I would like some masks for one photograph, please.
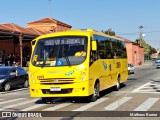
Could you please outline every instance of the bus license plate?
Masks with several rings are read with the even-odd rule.
[[[61,88],[59,87],[52,87],[51,86],[50,91],[61,91]]]

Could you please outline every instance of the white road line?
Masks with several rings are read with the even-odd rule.
[[[72,104],[73,103],[61,103],[63,104],[56,105],[52,107],[50,107],[46,109],[42,110],[45,111],[55,111],[55,110],[63,108]]]
[[[123,105],[123,104],[133,98],[131,97],[124,97],[119,100],[111,104],[106,107],[105,106],[105,110],[114,110],[118,108],[119,106]]]
[[[83,111],[96,105],[108,99],[109,98],[102,98],[100,99],[96,100],[98,101],[92,102],[81,107],[77,109],[71,111]]]
[[[149,91],[149,92],[144,91],[140,91],[137,93],[141,93],[152,94],[160,94],[160,92],[154,92],[156,91],[152,92]]]
[[[27,111],[35,109],[41,107],[46,106],[46,104],[38,104],[34,105],[30,107],[20,110],[21,111]]]
[[[136,92],[148,85],[152,83],[150,82],[147,83],[134,90],[131,92]]]
[[[160,79],[160,77],[156,78],[154,80]]]
[[[2,102],[0,102],[0,105],[3,104],[12,102],[20,100],[23,100],[27,98],[18,98],[16,99],[10,100]]]
[[[20,103],[7,106],[6,106],[2,108],[0,108],[0,111],[10,108],[12,108],[23,105],[37,101],[39,99],[33,99],[35,100],[30,100]]]
[[[160,98],[150,98],[148,99],[134,110],[135,111],[146,111],[152,107],[158,100]]]

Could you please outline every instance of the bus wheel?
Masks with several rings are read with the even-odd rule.
[[[95,86],[94,87],[94,92],[90,99],[91,102],[93,102],[97,100],[100,95],[99,92],[100,87],[99,82],[96,82]]]
[[[131,74],[129,69],[128,72],[129,76]]]
[[[42,97],[42,101],[45,103],[52,103],[52,98],[44,97]]]
[[[115,89],[117,92],[120,88],[120,76],[118,76],[117,81],[115,88]]]

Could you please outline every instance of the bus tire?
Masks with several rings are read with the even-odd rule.
[[[128,71],[128,75],[130,75],[131,74],[129,69]]]
[[[120,89],[120,84],[121,86],[120,81],[120,76],[118,76],[117,81],[115,88],[116,92],[117,91]]]
[[[98,98],[100,96],[99,92],[100,90],[100,86],[99,82],[96,82],[94,86],[94,88],[93,95],[91,95],[90,100],[91,102],[95,102]]]
[[[42,101],[45,103],[52,103],[52,98],[48,97],[42,97]]]

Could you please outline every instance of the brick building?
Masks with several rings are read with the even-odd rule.
[[[42,31],[52,32],[56,32],[70,30],[72,26],[69,25],[60,21],[56,20],[52,18],[45,18],[35,21],[27,23],[28,27],[31,28],[35,28]]]

